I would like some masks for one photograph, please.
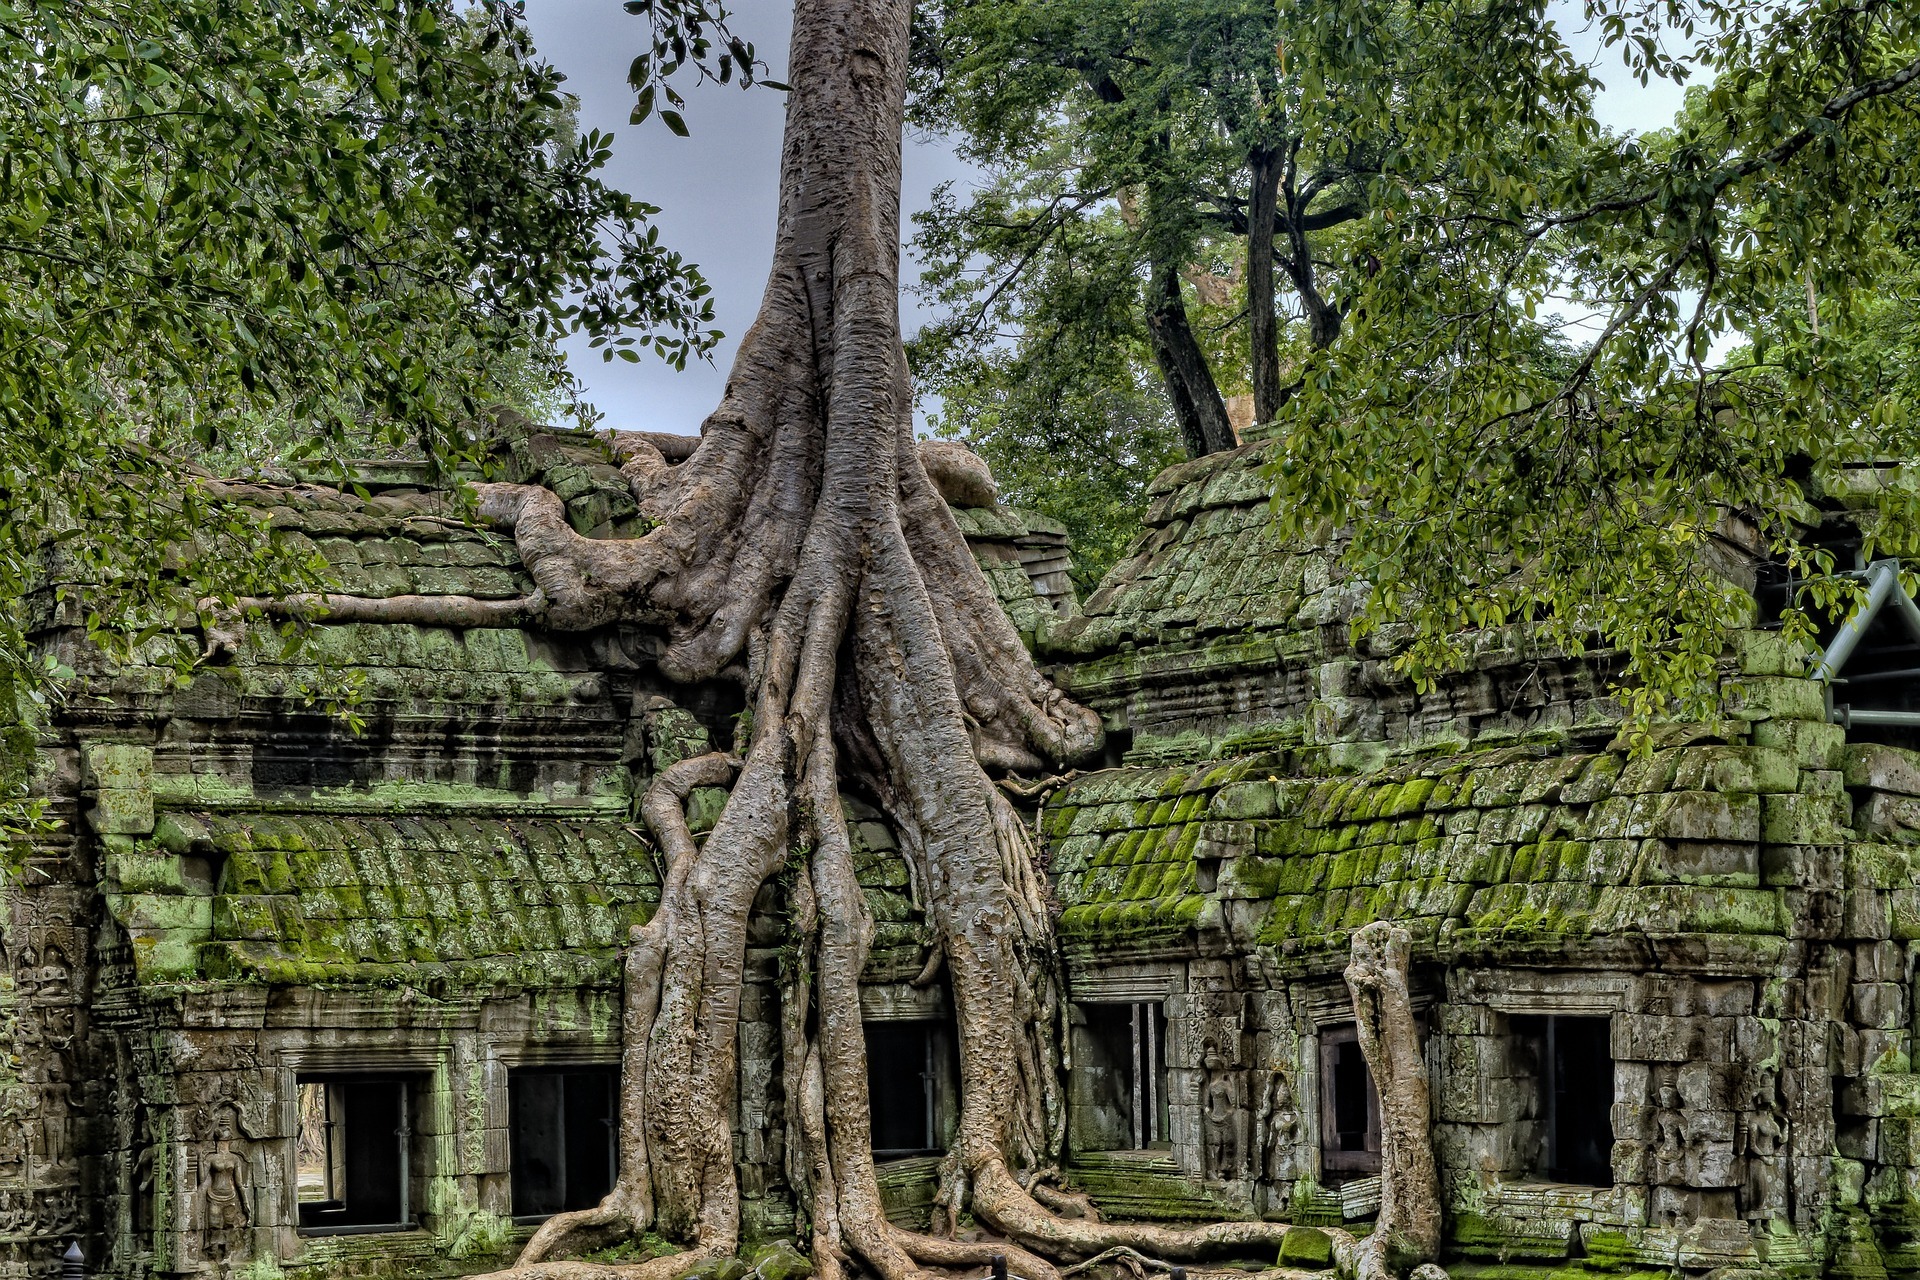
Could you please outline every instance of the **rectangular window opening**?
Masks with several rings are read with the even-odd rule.
[[[406,1078],[390,1077],[302,1077],[297,1080],[296,1195],[300,1230],[311,1235],[405,1230],[412,1229],[410,1195],[412,1137],[410,1084]]]
[[[1357,1027],[1349,1025],[1325,1029],[1320,1036],[1321,1165],[1331,1181],[1370,1176],[1380,1172],[1380,1116],[1378,1096],[1358,1040]]]
[[[1536,1119],[1541,1131],[1532,1173],[1551,1181],[1603,1187],[1613,1185],[1611,1109],[1615,1098],[1609,1019],[1605,1017],[1554,1015],[1521,1015],[1510,1020],[1520,1059],[1532,1058],[1537,1091]]]
[[[538,1221],[557,1213],[596,1207],[614,1186],[617,1160],[617,1113],[619,1073],[616,1067],[532,1067],[508,1073],[512,1209],[516,1221]]]
[[[1074,1148],[1085,1151],[1160,1150],[1169,1146],[1166,1052],[1167,1021],[1163,1002],[1156,1001],[1078,1004],[1073,1034],[1072,1129]]]
[[[947,1021],[919,1019],[870,1021],[864,1024],[874,1155],[880,1159],[895,1159],[932,1154],[945,1150],[957,1118],[955,1105],[958,1070],[954,1040]]]

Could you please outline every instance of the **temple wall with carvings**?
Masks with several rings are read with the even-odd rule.
[[[1920,937],[1920,757],[1897,737],[1837,725],[1804,653],[1762,628],[1740,633],[1724,660],[1719,718],[1661,728],[1647,751],[1621,737],[1608,654],[1565,660],[1489,634],[1471,670],[1420,691],[1394,671],[1392,631],[1352,641],[1356,597],[1328,547],[1288,548],[1271,540],[1256,445],[1164,475],[1144,539],[1082,609],[1065,590],[1059,530],[997,507],[956,512],[1011,616],[1064,687],[1103,714],[1109,757],[1035,799],[1068,967],[1068,1175],[1111,1215],[1176,1220],[1259,1215],[1319,1226],[1364,1224],[1378,1206],[1378,1119],[1341,974],[1352,930],[1386,917],[1412,930],[1452,1262],[1537,1270],[1920,1274],[1920,1086],[1911,1072],[1915,939]],[[608,1106],[618,1061],[620,947],[656,897],[657,859],[633,802],[659,768],[731,741],[741,704],[729,687],[677,688],[656,673],[659,637],[638,626],[588,633],[321,623],[288,636],[256,626],[186,678],[164,655],[111,668],[81,647],[69,604],[38,599],[42,639],[84,682],[43,735],[41,787],[60,821],[1,894],[0,1016],[14,1050],[0,1064],[0,1275],[44,1277],[76,1239],[96,1273],[118,1276],[461,1275],[500,1266],[546,1213],[597,1196],[612,1154]],[[859,875],[878,929],[864,989],[882,1188],[901,1222],[923,1222],[956,1103],[950,1004],[939,982],[916,985],[929,956],[912,870],[877,813],[847,796]],[[416,468],[386,463],[361,475],[364,494],[307,484],[243,490],[294,547],[323,555],[355,593],[515,596],[529,586],[510,543],[446,519]],[[735,1130],[749,1236],[789,1231],[775,982],[783,925],[774,885],[752,921]],[[514,442],[507,463],[561,493],[580,532],[613,537],[633,529],[624,481],[594,438],[540,434]],[[344,682],[358,690],[357,732],[323,704]],[[1316,1233],[1301,1232],[1287,1262],[1317,1266]],[[694,830],[709,828],[722,795],[693,797]]]

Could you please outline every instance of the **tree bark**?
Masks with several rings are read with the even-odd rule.
[[[1235,448],[1238,443],[1206,357],[1195,338],[1181,292],[1178,263],[1154,261],[1149,286],[1147,322],[1152,349],[1161,372],[1185,446],[1191,458]]]
[[[1310,344],[1316,351],[1328,348],[1337,338],[1343,323],[1342,312],[1320,290],[1308,232],[1307,208],[1317,191],[1311,181],[1304,190],[1297,188],[1293,180],[1292,162],[1289,158],[1282,181],[1285,211],[1285,224],[1289,240],[1290,251],[1285,260],[1285,265],[1308,319]]]
[[[1431,1143],[1431,1106],[1418,1025],[1413,1013],[1408,983],[1410,939],[1403,927],[1379,920],[1355,932],[1346,978],[1353,1000],[1360,1043],[1379,1098],[1382,1130],[1382,1205],[1373,1235],[1366,1242],[1354,1269],[1361,1280],[1389,1277],[1400,1266],[1428,1263],[1438,1252],[1442,1226],[1438,1181]]]
[[[1255,421],[1262,424],[1274,421],[1284,404],[1279,351],[1278,315],[1276,307],[1274,238],[1278,196],[1283,167],[1283,155],[1277,148],[1257,147],[1248,156],[1251,185],[1248,213],[1247,272],[1251,366]]]

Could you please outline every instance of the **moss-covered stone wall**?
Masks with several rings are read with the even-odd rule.
[[[1633,751],[1620,733],[1607,654],[1576,662],[1527,652],[1512,634],[1479,636],[1473,667],[1419,691],[1392,670],[1393,628],[1356,642],[1348,625],[1361,599],[1337,572],[1338,536],[1308,549],[1277,544],[1266,526],[1260,445],[1173,469],[1158,480],[1148,533],[1083,611],[1041,637],[1064,685],[1103,711],[1118,766],[1072,779],[1052,795],[1042,816],[1077,998],[1156,998],[1167,1011],[1172,1169],[1116,1152],[1099,1159],[1131,1168],[1132,1202],[1174,1204],[1195,1185],[1248,1211],[1305,1222],[1343,1222],[1371,1212],[1368,1181],[1327,1167],[1322,1047],[1352,1016],[1340,974],[1353,930],[1376,919],[1401,921],[1413,932],[1448,1213],[1449,1254],[1466,1274],[1747,1269],[1773,1274],[1912,1275],[1919,1185],[1909,1131],[1920,803],[1920,757],[1830,724],[1827,688],[1808,678],[1811,655],[1763,629],[1739,633],[1721,665],[1718,719],[1658,729],[1650,751]],[[1538,1034],[1550,1018],[1603,1029],[1612,1090],[1601,1100],[1612,1139],[1602,1186],[1553,1181]]]
[[[659,860],[635,806],[654,772],[730,742],[742,701],[729,685],[673,686],[653,668],[661,637],[643,626],[565,635],[534,626],[469,628],[316,621],[288,630],[263,622],[208,636],[202,660],[183,670],[164,639],[116,666],[85,646],[78,603],[48,585],[31,600],[43,645],[79,672],[79,687],[42,736],[42,789],[62,825],[33,848],[21,878],[0,889],[0,1026],[16,1050],[0,1059],[0,1276],[48,1276],[68,1241],[81,1241],[92,1271],[114,1275],[456,1275],[495,1267],[532,1228],[513,1224],[508,1078],[517,1068],[617,1062],[620,949],[656,901]],[[510,539],[469,525],[418,464],[377,463],[344,489],[322,483],[229,485],[291,554],[326,562],[334,590],[366,597],[460,595],[503,601],[532,590]],[[299,1081],[346,1072],[403,1077],[413,1106],[409,1231],[315,1237],[300,1230],[292,1174]],[[788,1230],[775,987],[784,928],[778,887],[769,887],[754,923],[741,1049],[740,1167],[751,1234]],[[857,871],[877,925],[869,977],[894,1015],[941,1016],[905,985],[927,965],[929,937],[907,867],[878,813],[849,796]],[[607,439],[583,433],[531,432],[502,442],[493,460],[499,475],[552,487],[587,537],[631,536],[644,530]],[[1070,606],[1060,531],[995,508],[959,512],[1010,612],[1035,637]],[[223,1151],[237,1155],[249,1206],[242,1224],[209,1216],[207,1168]],[[725,796],[696,793],[690,823],[707,831]],[[327,702],[344,698],[357,727]]]

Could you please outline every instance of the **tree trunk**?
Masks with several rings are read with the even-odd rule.
[[[1307,206],[1313,197],[1310,191],[1303,198],[1296,189],[1290,171],[1283,180],[1283,192],[1290,252],[1286,259],[1286,267],[1308,319],[1310,345],[1317,350],[1328,348],[1338,336],[1343,322],[1341,310],[1320,291],[1307,228]]]
[[[1247,273],[1251,364],[1255,422],[1264,424],[1274,420],[1283,406],[1275,284],[1274,236],[1283,157],[1277,148],[1255,148],[1248,157],[1251,185],[1248,214]]]
[[[1379,920],[1356,931],[1346,977],[1353,1000],[1360,1043],[1379,1097],[1382,1133],[1382,1205],[1373,1235],[1365,1243],[1363,1257],[1355,1269],[1363,1280],[1390,1275],[1397,1267],[1429,1262],[1437,1253],[1442,1227],[1437,1173],[1432,1151],[1430,1099],[1418,1025],[1412,1010],[1408,981],[1410,938],[1402,927]]]
[[[1207,360],[1193,334],[1181,291],[1177,263],[1155,260],[1149,285],[1147,323],[1153,351],[1167,389],[1184,443],[1191,458],[1235,448],[1238,443]]]

